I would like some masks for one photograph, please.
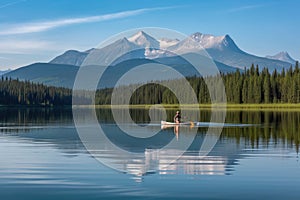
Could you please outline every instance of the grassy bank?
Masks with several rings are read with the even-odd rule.
[[[291,111],[300,111],[300,104],[296,104],[280,103],[275,103],[273,104],[227,104],[226,106],[227,110],[255,110],[274,111],[286,111],[284,110]],[[200,106],[201,108],[201,105]]]

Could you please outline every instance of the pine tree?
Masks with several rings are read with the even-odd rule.
[[[263,88],[264,99],[263,100],[264,103],[270,103],[272,98],[271,95],[271,86],[270,75],[268,71],[269,70],[266,70],[264,79]]]

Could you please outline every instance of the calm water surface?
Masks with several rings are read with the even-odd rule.
[[[204,158],[199,157],[199,150],[206,133],[209,123],[200,123],[200,127],[180,127],[178,134],[171,128],[161,130],[159,122],[144,129],[150,133],[154,131],[160,132],[156,136],[144,140],[132,139],[125,134],[115,125],[110,109],[101,109],[97,110],[98,119],[110,140],[125,150],[139,154],[138,156],[125,158],[105,149],[106,144],[101,144],[104,149],[99,149],[95,156],[101,159],[106,159],[117,166],[121,171],[105,166],[88,153],[81,142],[74,125],[71,109],[66,108],[60,109],[32,108],[26,109],[1,107],[0,120],[0,199],[136,199],[181,199],[185,198],[198,199],[299,199],[300,169],[298,154],[300,138],[300,112],[227,112],[226,123],[221,136],[213,150]],[[166,165],[173,157],[174,151],[161,151],[157,150],[174,138],[179,143],[190,137],[194,137],[194,142],[181,157],[170,165]],[[145,126],[149,121],[148,110],[131,110],[131,117],[138,123]],[[210,118],[210,112],[204,110],[199,117],[190,110],[189,120],[207,122]],[[175,112],[171,110],[167,112],[169,121]],[[197,134],[191,133],[191,129],[197,129]]]

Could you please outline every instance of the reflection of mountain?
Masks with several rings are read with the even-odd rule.
[[[207,156],[204,158],[200,158],[197,152],[187,152],[187,154],[183,154],[180,158],[170,165],[165,164],[170,162],[170,156],[173,152],[168,152],[160,153],[160,151],[146,150],[145,154],[146,160],[146,165],[156,161],[158,164],[158,173],[163,174],[174,174],[172,173],[181,174],[204,175],[225,175],[227,170],[227,166],[225,166],[229,164],[227,157],[217,156]]]
[[[123,170],[135,175],[141,176],[142,175],[147,174],[148,171],[156,171],[160,174],[179,174],[202,175],[221,175],[230,174],[232,166],[237,164],[237,159],[240,159],[239,152],[235,152],[236,154],[235,159],[234,157],[220,156],[207,156],[203,158],[198,155],[199,152],[190,152],[188,151],[184,154],[178,159],[174,161],[177,157],[177,153],[174,157],[173,155],[175,150],[162,151],[158,150],[146,149],[145,154],[144,162],[140,162],[144,160],[135,160],[134,164],[131,162],[125,164]]]
[[[113,126],[105,125],[102,128],[108,133],[107,137],[117,146],[131,153],[123,155],[113,149],[109,148],[104,144],[98,145],[107,148],[101,149],[97,148],[94,155],[98,160],[103,161],[106,165],[125,172],[139,176],[145,175],[149,173],[172,174],[214,175],[222,175],[231,173],[233,166],[237,164],[237,160],[241,158],[242,149],[243,143],[239,146],[235,144],[235,142],[230,143],[219,141],[210,153],[204,157],[199,157],[199,151],[204,139],[205,132],[201,131],[196,135],[187,127],[180,130],[178,142],[179,149],[166,148],[165,145],[172,141],[175,136],[172,129],[165,130],[150,138],[143,139],[143,140],[132,138],[122,134],[121,132],[117,132],[118,128]],[[193,142],[191,146],[185,151],[181,151],[180,146],[188,140],[192,140]],[[144,130],[154,132],[159,131],[160,127],[158,126],[150,126]]]
[[[86,152],[84,147],[80,140],[80,139],[76,133],[76,131],[75,127],[71,124],[62,125],[54,124],[53,126],[45,125],[46,126],[41,126],[38,128],[34,128],[29,131],[27,129],[25,132],[21,130],[15,136],[25,139],[33,141],[35,143],[40,143],[49,144],[55,148],[61,151],[65,156],[70,157],[77,156],[82,153]]]

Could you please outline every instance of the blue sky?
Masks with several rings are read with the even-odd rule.
[[[195,32],[209,33],[215,35],[222,35],[229,34],[242,50],[259,56],[272,55],[282,51],[287,51],[295,59],[300,60],[300,45],[299,32],[300,12],[299,14],[300,1],[294,0],[272,0],[268,1],[256,0],[249,1],[245,0],[214,0],[210,1],[174,0],[146,1],[136,0],[112,0],[108,1],[100,0],[56,0],[0,0],[0,69],[15,68],[36,62],[47,62],[57,55],[69,49],[85,50],[96,46],[107,37],[128,29],[144,27],[159,27],[173,29],[189,35]]]

